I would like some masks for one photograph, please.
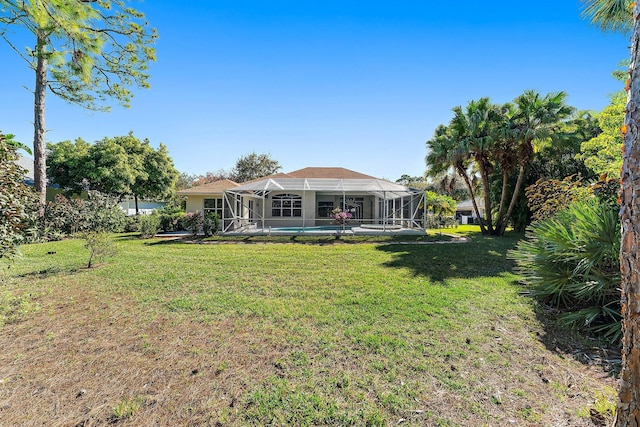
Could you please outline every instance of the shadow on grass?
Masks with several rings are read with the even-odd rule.
[[[19,278],[37,278],[42,279],[54,276],[68,275],[72,275],[77,273],[82,268],[76,268],[64,269],[58,266],[54,266],[44,269],[35,271],[31,271],[15,276]]]
[[[391,244],[379,246],[377,249],[394,255],[393,260],[385,264],[391,268],[410,268],[417,276],[425,276],[435,282],[442,282],[449,278],[456,277],[484,277],[512,271],[514,266],[513,262],[507,259],[506,255],[507,251],[514,248],[518,240],[522,239],[522,234],[516,233],[509,233],[502,237],[485,237],[478,233],[469,236],[470,240],[468,243],[447,243],[424,245]]]
[[[612,345],[604,339],[579,331],[560,320],[560,311],[546,306],[534,300],[536,317],[543,328],[543,333],[538,337],[548,350],[561,355],[569,354],[575,359],[586,365],[595,365],[599,366],[610,375],[617,377],[621,368],[621,347]]]

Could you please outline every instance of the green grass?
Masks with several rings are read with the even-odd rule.
[[[238,244],[201,244],[139,239],[128,234],[117,238],[118,255],[94,270],[83,268],[89,255],[78,240],[23,246],[24,257],[2,273],[5,287],[0,306],[6,328],[29,317],[38,306],[53,316],[60,306],[74,306],[76,290],[91,291],[102,306],[101,318],[130,323],[143,330],[160,317],[172,319],[173,324],[191,323],[211,332],[210,338],[191,346],[184,357],[211,360],[209,369],[197,375],[207,375],[210,394],[221,393],[225,387],[236,390],[232,406],[210,402],[191,404],[189,415],[233,425],[392,425],[402,418],[404,425],[497,425],[509,418],[538,422],[546,408],[535,396],[563,392],[563,387],[542,384],[532,362],[545,347],[533,337],[538,327],[532,302],[522,297],[506,253],[521,236],[513,234],[503,238],[481,237],[471,226],[450,230],[470,236],[473,241],[463,244],[390,244],[386,242],[351,244]],[[139,352],[158,356],[169,343],[157,340],[153,334],[127,329],[120,333],[137,337]],[[252,376],[233,359],[231,345],[241,342],[243,355],[254,364],[264,363],[260,376]],[[116,417],[133,416],[153,420],[153,405],[129,411],[129,405]],[[115,410],[126,401],[114,394],[111,407]],[[500,406],[492,401],[495,391],[502,393]],[[176,414],[185,409],[166,403]],[[216,382],[223,376],[229,384]]]

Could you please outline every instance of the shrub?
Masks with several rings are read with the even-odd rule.
[[[203,226],[204,220],[203,215],[199,212],[190,212],[185,215],[184,219],[184,223],[185,229],[189,230],[195,237],[199,233]]]
[[[18,255],[18,245],[23,239],[23,232],[28,226],[31,217],[27,207],[30,203],[37,204],[36,196],[30,188],[24,184],[24,170],[16,162],[17,158],[16,147],[11,140],[11,135],[0,135],[0,258],[6,258],[10,259]]]
[[[588,196],[589,189],[583,186],[579,176],[572,175],[561,180],[550,179],[550,180],[539,179],[536,183],[526,188],[525,192],[532,215],[532,220],[541,220],[549,218],[558,212],[583,199]]]
[[[621,335],[619,252],[621,235],[617,209],[595,197],[591,197],[586,200],[575,204],[547,219],[535,222],[528,228],[525,237],[508,256],[516,262],[516,270],[521,274],[531,296],[562,311],[561,319],[572,325],[602,334],[612,343],[618,343]]]
[[[160,219],[159,215],[155,214],[149,215],[142,215],[139,220],[139,229],[141,238],[151,238],[155,236],[160,230]]]
[[[90,252],[87,268],[93,268],[94,262],[103,260],[116,255],[117,251],[116,245],[110,238],[109,234],[105,232],[88,231],[83,233],[82,232],[82,237],[85,241],[85,246]]]
[[[51,240],[59,236],[66,236],[89,231],[102,232],[123,232],[127,223],[127,217],[115,199],[107,197],[96,191],[89,191],[87,199],[75,198],[68,198],[60,194],[56,195],[55,201],[47,203],[43,217],[35,225],[33,233],[34,240]]]
[[[178,212],[174,213],[159,213],[160,228],[165,232],[185,230],[184,222],[185,216],[185,212]]]
[[[215,234],[219,231],[220,227],[220,216],[216,213],[208,212],[204,215],[203,222],[203,226],[202,226],[205,236],[211,236]]]
[[[125,232],[136,232],[140,231],[140,220],[141,216],[139,215],[132,215],[126,217],[124,229]]]

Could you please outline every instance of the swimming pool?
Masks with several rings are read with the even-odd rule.
[[[339,226],[313,226],[309,227],[270,227],[264,231],[279,233],[277,232],[288,233],[296,233],[311,232],[309,233],[318,232],[333,232],[343,230],[347,231],[351,231],[351,227],[347,227],[343,228]]]

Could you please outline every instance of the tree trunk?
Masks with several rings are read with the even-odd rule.
[[[135,208],[135,214],[138,215],[139,213],[138,201],[138,197],[137,194],[134,194]]]
[[[46,156],[45,137],[46,133],[45,122],[45,99],[48,82],[47,79],[47,67],[46,36],[42,30],[39,30],[37,34],[36,55],[36,78],[34,96],[34,141],[33,145],[34,163],[34,186],[39,198],[41,217],[44,213],[44,206],[46,202]]]
[[[471,183],[463,167],[456,167],[458,174],[462,177],[469,192],[470,197],[475,212],[478,218],[481,230],[483,235],[487,233],[487,231],[485,227],[484,222],[481,216],[476,202]]]
[[[497,220],[497,225],[499,231],[503,221],[507,190],[508,186],[508,179],[509,175],[506,168],[502,167],[502,182],[501,195],[498,213]]]
[[[480,166],[480,172],[483,188],[484,199],[485,209],[484,208],[486,223],[487,233],[491,235],[495,234],[495,230],[493,224],[492,214],[491,197],[491,191],[489,181],[489,172],[487,169],[487,165],[482,162],[482,160],[479,162]]]
[[[520,166],[517,180],[515,185],[510,203],[506,213],[504,217],[501,222],[497,225],[498,230],[497,234],[501,236],[504,234],[509,219],[517,202],[518,194],[523,183],[526,170],[526,162],[524,161]]]
[[[621,267],[623,348],[622,355],[622,370],[620,375],[619,390],[615,427],[640,427],[640,255],[639,250],[640,228],[640,59],[638,48],[640,33],[639,22],[640,6],[636,3],[634,10],[634,23],[631,50],[630,81],[625,121],[624,154],[622,173],[621,204],[620,212],[622,233],[620,260]]]

